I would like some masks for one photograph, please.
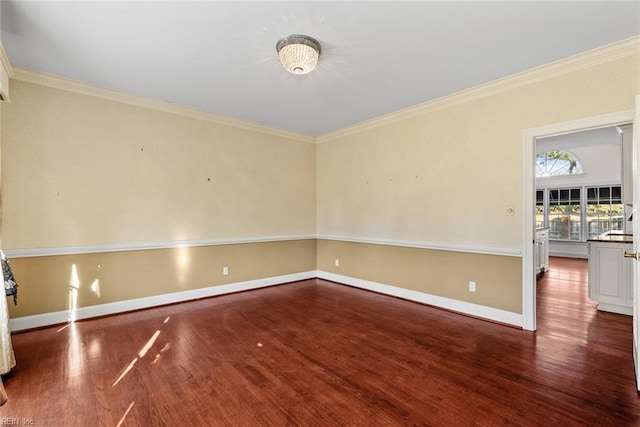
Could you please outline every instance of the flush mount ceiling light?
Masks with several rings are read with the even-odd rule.
[[[312,71],[316,67],[321,50],[320,44],[314,39],[304,35],[294,34],[283,38],[277,42],[276,47],[281,63],[287,71],[293,74],[306,74]]]

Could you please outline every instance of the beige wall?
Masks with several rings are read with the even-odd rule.
[[[78,293],[77,308],[177,292],[219,285],[253,280],[315,270],[316,254],[315,239],[306,240],[148,250],[113,252],[75,255],[16,258],[11,259],[12,268],[19,283],[19,302],[17,306],[9,304],[11,318],[66,310],[70,309],[69,295],[73,281],[72,274],[75,265]],[[229,267],[229,274],[225,276],[221,273],[223,265]]]
[[[634,95],[640,91],[639,60],[637,55],[472,101],[321,143],[318,147],[318,234],[343,236],[518,249],[522,247],[522,133],[524,129],[634,108]],[[516,216],[510,217],[505,214],[507,205],[514,205]]]
[[[4,190],[3,250],[44,249],[53,256],[14,258],[10,259],[19,285],[19,305],[10,305],[12,318],[67,310],[72,268],[75,264],[80,282],[78,308],[218,285],[254,280],[315,270],[315,240],[298,240],[315,234],[315,145],[308,142],[90,96],[14,79],[11,83],[12,102],[2,105],[2,178]],[[134,248],[172,245],[181,241],[214,242],[273,239],[284,241],[148,250],[128,250],[99,253],[113,247]],[[59,256],[71,247],[87,248],[98,253]],[[99,278],[100,296],[91,290],[91,283]],[[228,266],[231,274],[222,277],[222,266]]]
[[[315,148],[313,144],[79,94],[13,79],[11,83],[12,102],[5,105],[2,130],[5,201],[3,244],[5,249],[144,243],[202,239],[231,239],[267,236],[311,235],[315,234]]]
[[[631,56],[576,71],[385,125],[327,140],[318,146],[317,230],[320,237],[336,237],[362,241],[413,242],[425,246],[466,247],[472,250],[509,252],[522,250],[523,210],[522,169],[524,129],[634,108],[634,97],[640,90],[640,55]],[[414,288],[419,286],[427,292],[467,301],[481,296],[462,292],[468,280],[483,280],[488,288],[482,287],[482,304],[521,313],[521,260],[517,258],[501,261],[491,258],[488,264],[486,255],[456,255],[425,249],[412,251],[412,261],[402,260],[402,266],[389,271],[383,267],[397,265],[407,251],[401,248],[380,248],[375,256],[369,256],[372,250],[369,245],[352,245],[340,261],[349,275],[391,285]],[[344,245],[329,245],[319,244],[319,269],[327,268]],[[434,283],[428,283],[427,270],[440,265],[451,267],[451,272],[437,268]],[[515,216],[506,216],[506,206],[515,206]]]
[[[508,256],[482,255],[451,251],[433,250],[405,247],[325,240],[319,239],[317,243],[317,261],[319,270],[364,280],[397,286],[406,289],[517,313],[522,312],[522,288],[519,280],[513,280],[521,272],[521,258]],[[473,293],[468,291],[468,281],[475,281],[477,290]],[[334,260],[339,259],[339,267],[335,266]]]

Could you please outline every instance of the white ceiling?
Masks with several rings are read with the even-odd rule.
[[[1,1],[0,6],[0,37],[12,65],[263,124],[316,137],[348,126],[595,48],[640,34],[640,1],[570,2],[362,2],[283,2],[261,1],[257,2],[83,1]],[[318,68],[309,75],[297,76],[286,73],[279,63],[274,46],[278,39],[296,32],[317,38],[323,48]]]

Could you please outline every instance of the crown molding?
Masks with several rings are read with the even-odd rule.
[[[323,143],[418,116],[427,113],[458,105],[552,78],[640,53],[640,35],[601,47],[503,78],[384,115],[317,137],[270,127],[251,122],[191,108],[159,100],[131,94],[18,67],[8,67],[10,75],[14,79],[94,97],[175,114],[191,118],[308,143]],[[0,42],[0,60],[8,65],[8,59]]]
[[[315,143],[317,138],[310,136],[285,130],[262,125],[255,123],[183,106],[165,101],[127,93],[53,75],[43,73],[19,67],[14,67],[13,79],[57,89],[140,107],[173,114],[246,130],[299,141],[309,143]]]
[[[9,77],[10,78],[14,77],[14,72],[12,68],[5,50],[3,46],[1,40],[0,42],[0,62],[4,68],[7,72]]]
[[[430,101],[369,120],[317,137],[317,144],[345,137],[350,135],[411,118],[427,113],[458,105],[552,78],[564,75],[587,68],[630,56],[640,54],[640,35],[550,63],[494,81],[470,88],[453,94],[444,96]]]

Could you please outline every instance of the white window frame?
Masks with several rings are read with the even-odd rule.
[[[589,238],[587,215],[588,195],[588,189],[592,188],[613,187],[620,187],[622,192],[621,183],[607,183],[605,184],[587,184],[564,186],[553,186],[547,187],[541,186],[536,188],[536,193],[534,197],[534,206],[537,206],[537,191],[543,191],[543,209],[544,213],[543,218],[543,227],[550,227],[549,218],[549,209],[550,205],[549,190],[563,190],[580,189],[580,225],[581,227],[579,240],[565,239],[555,239],[550,236],[550,241],[561,242],[566,243],[570,242],[577,243],[585,243]]]

